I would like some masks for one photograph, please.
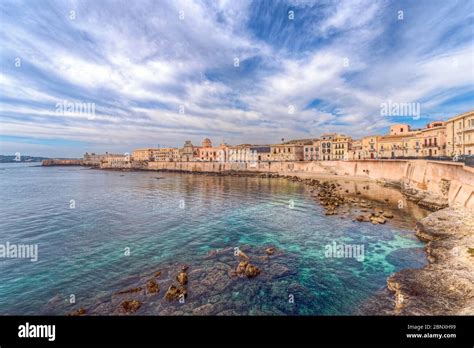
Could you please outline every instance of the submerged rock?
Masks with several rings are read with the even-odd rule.
[[[215,307],[213,304],[209,303],[193,309],[193,314],[196,315],[210,315],[215,311]]]
[[[273,247],[269,247],[265,249],[266,254],[269,255],[273,255],[275,253],[276,249]]]

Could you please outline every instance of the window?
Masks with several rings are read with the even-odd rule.
[[[403,128],[400,128],[400,132],[402,133],[403,132]]]

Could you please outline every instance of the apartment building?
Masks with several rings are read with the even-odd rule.
[[[310,142],[310,144],[304,145],[304,160],[307,161],[315,161],[319,160],[320,156],[321,142],[320,140],[315,140]]]
[[[474,110],[456,116],[451,118],[446,121],[446,153],[448,156],[463,155],[474,155]]]
[[[338,134],[333,137],[331,144],[331,159],[334,160],[343,160],[348,158],[349,156],[349,152],[351,149],[352,138],[341,134]]]

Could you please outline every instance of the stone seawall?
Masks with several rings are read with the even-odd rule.
[[[449,206],[455,206],[464,207],[474,211],[474,168],[467,167],[459,163],[450,162],[415,160],[359,160],[355,161],[328,161],[306,162],[275,162],[241,163],[195,162],[152,162],[140,169],[194,172],[217,172],[238,171],[272,173],[310,177],[318,177],[335,175],[356,178],[363,178],[371,180],[381,180],[401,183],[416,193],[430,193],[446,201]]]

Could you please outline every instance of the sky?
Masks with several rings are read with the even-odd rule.
[[[326,132],[340,132],[356,138],[372,134],[385,134],[390,124],[407,122],[414,127],[423,127],[427,122],[444,119],[474,109],[474,0],[434,0],[400,1],[371,0],[315,1],[242,0],[202,1],[181,0],[87,1],[15,1],[1,0],[0,8],[0,154],[20,154],[53,157],[80,157],[85,152],[125,153],[140,147],[181,147],[186,139],[198,144],[207,136],[214,144],[277,143],[288,139],[317,137]],[[397,112],[382,115],[381,106],[392,105],[419,105],[420,114]]]

